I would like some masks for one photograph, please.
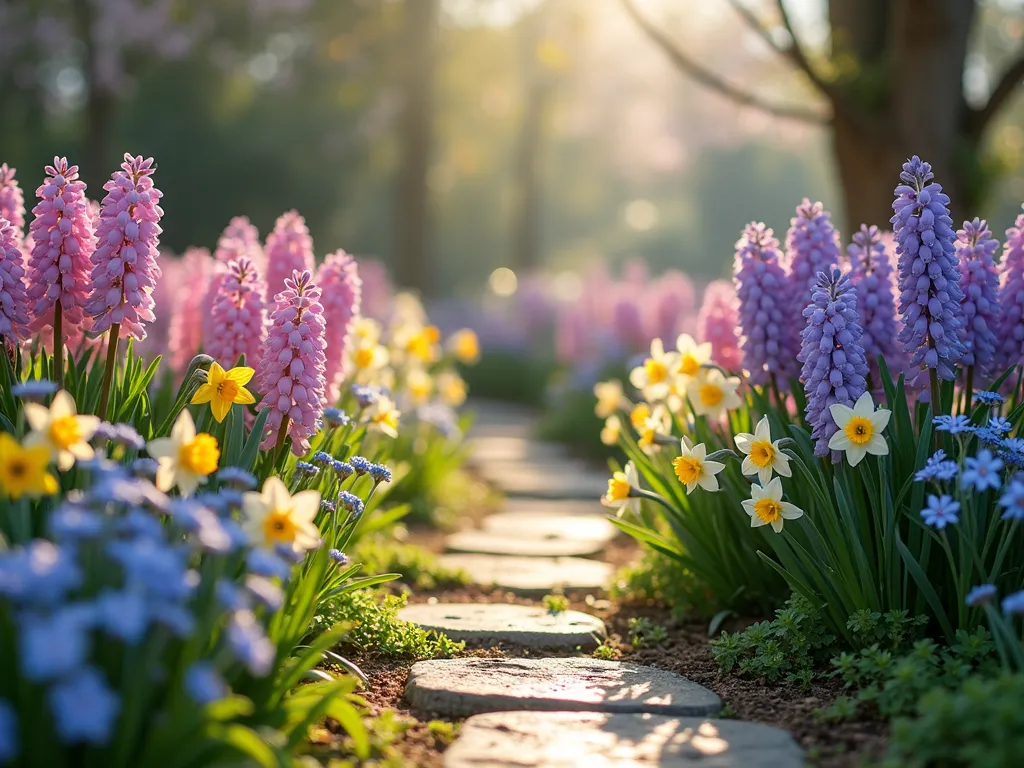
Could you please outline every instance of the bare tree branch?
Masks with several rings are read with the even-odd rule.
[[[985,105],[979,109],[971,111],[967,119],[967,132],[974,137],[980,137],[990,122],[1005,104],[1009,98],[1024,80],[1024,50],[1018,58],[1005,70],[997,83]]]
[[[812,67],[794,30],[783,0],[775,0],[784,27],[789,35],[792,43],[788,49],[789,56],[797,66],[803,70],[814,85],[826,95],[835,102],[836,98],[833,87],[821,79]]]
[[[826,126],[832,121],[829,115],[795,106],[779,105],[764,100],[754,94],[733,85],[711,70],[706,68],[683,52],[673,41],[639,11],[633,0],[622,0],[623,6],[641,29],[668,57],[677,67],[698,83],[719,93],[740,105],[753,107],[777,116]]]
[[[790,56],[790,52],[787,48],[780,46],[772,36],[769,30],[765,27],[757,16],[739,0],[727,0],[737,14],[741,16],[756,33],[778,54],[788,58]]]

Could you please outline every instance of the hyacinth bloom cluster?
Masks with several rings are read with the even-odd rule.
[[[317,273],[316,284],[321,288],[324,317],[326,325],[325,333],[326,351],[325,378],[331,389],[332,398],[337,399],[339,382],[344,373],[344,362],[347,358],[347,343],[354,319],[359,315],[362,285],[355,259],[342,249],[327,256]]]
[[[964,354],[962,360],[962,365],[973,367],[977,381],[984,383],[990,380],[996,371],[997,337],[1001,315],[998,293],[999,289],[999,279],[994,261],[994,255],[999,243],[993,238],[986,221],[976,218],[972,221],[965,221],[962,229],[957,232],[956,252],[959,260],[959,268],[963,297],[961,306],[963,329]]]
[[[186,367],[193,356],[198,353],[202,343],[203,307],[206,296],[206,289],[212,269],[212,263],[209,252],[204,248],[190,248],[185,251],[180,266],[180,271],[183,278],[174,297],[167,342],[172,370],[181,371]],[[164,282],[167,277],[165,269]]]
[[[739,320],[738,305],[734,286],[725,280],[715,280],[707,286],[697,324],[699,340],[712,344],[712,361],[730,371],[736,372],[742,369],[743,359],[736,333]]]
[[[821,202],[812,202],[806,197],[796,209],[796,215],[792,220],[786,239],[787,258],[794,299],[802,312],[817,284],[818,273],[827,273],[838,264],[840,253],[839,237],[831,221],[829,212],[825,211]]]
[[[750,373],[750,383],[758,386],[768,384],[773,375],[779,385],[785,385],[790,378],[797,375],[795,360],[797,351],[792,340],[794,335],[788,327],[790,294],[788,277],[782,265],[778,242],[772,230],[761,223],[751,223],[745,229],[741,238],[737,243],[734,275],[739,303],[739,326],[742,332],[741,347],[745,367]]]
[[[88,329],[86,314],[88,295],[90,260],[96,244],[93,225],[85,195],[86,184],[79,179],[78,166],[69,165],[66,158],[55,157],[53,164],[45,167],[47,178],[36,191],[39,201],[33,209],[34,219],[30,226],[33,243],[27,271],[27,292],[33,318],[30,330],[40,332],[54,323],[55,307],[59,302],[62,312],[64,341],[81,338],[81,332]]]
[[[29,302],[26,293],[22,255],[16,237],[16,229],[4,218],[0,216],[0,340],[15,343],[26,339],[30,320],[28,313]],[[5,352],[0,348],[0,354]]]
[[[846,248],[851,267],[850,276],[857,295],[857,309],[863,334],[862,341],[871,373],[878,378],[878,357],[883,357],[894,376],[900,373],[899,362],[902,356],[896,341],[897,330],[895,305],[892,280],[892,264],[878,227],[861,225],[860,230],[853,234],[851,244]]]
[[[152,294],[161,273],[157,260],[162,210],[158,204],[162,193],[153,186],[154,160],[126,154],[120,168],[104,186],[107,193],[102,202],[99,221],[96,232],[97,245],[92,257],[92,289],[86,311],[94,318],[93,331],[99,334],[118,324],[127,337],[140,341],[146,338],[146,324],[155,320]]]
[[[326,402],[325,357],[325,323],[320,288],[313,283],[312,274],[307,270],[302,272],[295,271],[285,282],[285,289],[276,295],[267,340],[259,363],[257,387],[264,395],[257,410],[270,409],[262,447],[269,450],[282,439],[285,429],[292,439],[292,452],[300,457],[309,451],[309,438],[317,433]]]
[[[258,359],[266,328],[266,316],[264,298],[265,286],[252,262],[244,258],[218,267],[219,271],[211,283],[211,291],[215,291],[210,302],[210,309],[202,333],[204,351],[227,368],[231,368],[242,354],[249,363]]]
[[[1024,363],[1024,213],[1016,218],[1015,226],[1006,230],[1006,238],[999,271],[1000,283],[999,298],[1002,314],[998,332],[998,367],[1003,368]]]
[[[269,296],[274,296],[284,288],[286,279],[290,279],[294,271],[308,271],[312,273],[315,269],[313,243],[303,217],[293,210],[282,214],[275,223],[274,229],[267,238],[265,253],[267,262],[266,271],[266,279]]]
[[[0,218],[8,221],[11,226],[15,243],[20,248],[24,240],[25,210],[23,193],[15,177],[16,169],[10,167],[5,163],[0,165]]]
[[[963,357],[962,326],[960,319],[960,305],[963,298],[954,244],[955,235],[948,209],[949,199],[935,181],[931,166],[916,155],[904,164],[900,177],[902,183],[896,187],[891,221],[895,237],[899,280],[899,310],[904,324],[897,337],[904,345],[904,350],[909,356],[908,380],[920,387],[926,383],[929,370],[934,370],[940,379],[953,380],[956,376],[955,368]]]
[[[867,362],[861,340],[862,334],[857,311],[857,292],[849,276],[836,269],[820,274],[809,306],[803,312],[807,324],[801,335],[803,345],[798,358],[803,364],[801,377],[807,398],[806,415],[815,443],[815,455],[823,457],[829,454],[829,441],[838,428],[830,412],[830,406],[837,404],[852,407],[866,390]]]
[[[264,254],[258,230],[251,222],[248,217],[238,216],[231,219],[218,240],[214,255],[216,261],[229,262],[245,257],[249,259],[261,269],[263,265]]]

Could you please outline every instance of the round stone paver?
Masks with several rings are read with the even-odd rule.
[[[445,545],[449,551],[501,555],[515,555],[527,557],[554,557],[592,555],[603,550],[605,543],[592,539],[554,538],[519,538],[512,535],[499,535],[483,531],[474,531],[470,530],[452,534],[445,538]]]
[[[584,658],[505,659],[487,658],[420,661],[411,668],[406,688],[406,697],[413,709],[446,717],[464,717],[480,713],[514,710],[567,711],[591,711],[610,713],[645,713],[687,716],[712,715],[721,709],[721,701],[716,694],[700,685],[672,672],[631,663]]]
[[[558,614],[551,614],[542,607],[501,604],[439,604],[409,604],[399,612],[399,618],[416,624],[424,629],[442,632],[457,641],[464,641],[474,646],[491,646],[504,643],[533,648],[591,649],[599,645],[606,634],[604,622],[591,615],[576,611],[564,611]]]
[[[605,518],[594,515],[562,514],[562,502],[546,502],[547,510],[501,512],[485,517],[482,521],[483,530],[496,535],[521,538],[561,538],[607,542],[617,535],[618,529]],[[598,504],[596,512],[609,511]]]
[[[601,590],[610,582],[613,576],[613,568],[606,563],[575,557],[550,558],[542,557],[523,557],[477,554],[450,554],[439,557],[439,564],[444,568],[465,570],[475,584],[482,586],[493,586],[523,594],[546,594],[557,588],[565,590]]]
[[[463,724],[458,738],[445,754],[445,768],[578,768],[584,766],[599,768],[690,768],[799,768],[804,765],[801,751],[788,733],[766,725],[737,721],[656,715],[559,712],[496,712],[473,716]]]
[[[527,513],[531,515],[598,517],[605,518],[614,511],[601,504],[599,497],[576,500],[565,499],[555,500],[537,498],[517,497],[506,498],[502,506],[503,512],[496,514],[512,514]]]
[[[597,501],[607,489],[607,476],[594,471],[585,465],[571,460],[545,462],[541,461],[507,462],[480,465],[480,472],[484,479],[496,485],[508,495],[548,499],[592,499]]]
[[[474,463],[496,465],[502,462],[518,462],[541,459],[564,460],[567,456],[565,449],[556,444],[539,442],[520,436],[493,435],[474,437],[467,442],[469,457]]]

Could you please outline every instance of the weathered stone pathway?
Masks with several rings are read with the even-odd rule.
[[[765,725],[713,718],[722,708],[717,694],[673,672],[636,664],[563,654],[594,649],[606,635],[602,620],[575,610],[551,615],[544,608],[496,603],[429,603],[406,606],[401,616],[428,629],[437,629],[477,647],[507,646],[538,651],[540,658],[468,658],[419,662],[411,668],[405,697],[416,712],[452,719],[469,718],[445,756],[445,768],[640,768],[698,766],[705,768],[795,768],[804,764],[800,750],[788,733]],[[568,457],[560,447],[534,441],[535,417],[527,408],[478,402],[478,417],[471,434],[472,459],[481,475],[509,497],[505,511],[482,520],[481,529],[451,534],[442,564],[466,570],[477,585],[537,597],[557,590],[599,592],[612,578],[612,566],[596,559],[616,534],[598,501],[606,485],[606,476]]]

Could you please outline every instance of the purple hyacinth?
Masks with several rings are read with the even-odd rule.
[[[786,237],[786,253],[794,299],[798,304],[800,313],[809,301],[818,281],[818,273],[823,272],[827,274],[838,264],[840,256],[839,237],[831,221],[829,212],[825,211],[821,202],[811,203],[807,197],[797,207]]]
[[[779,385],[784,386],[791,377],[797,376],[795,336],[787,326],[789,292],[787,276],[781,264],[779,244],[772,230],[759,222],[748,224],[736,246],[734,275],[739,301],[739,325],[742,334],[741,345],[745,367],[750,373],[750,382],[754,385],[766,385],[773,375]]]
[[[27,338],[30,319],[28,312],[29,305],[24,280],[23,256],[18,244],[15,228],[4,218],[0,216],[0,340],[16,344]],[[5,351],[0,348],[0,355]]]
[[[895,303],[893,292],[892,263],[878,226],[861,225],[860,230],[852,235],[852,241],[847,250],[851,265],[851,281],[856,289],[860,322],[863,332],[862,341],[871,374],[875,379],[875,384],[880,386],[877,357],[882,356],[894,378],[902,371],[902,352],[896,342],[897,329]]]
[[[1002,369],[1024,363],[1024,213],[1016,218],[1015,226],[1006,230],[1006,238],[1000,265],[1000,281],[999,302],[1003,311],[998,333],[998,368]]]
[[[976,381],[983,384],[991,380],[996,369],[997,332],[1000,324],[1001,312],[998,300],[999,280],[993,257],[998,245],[987,225],[987,221],[976,218],[972,221],[965,221],[962,230],[958,231],[956,250],[959,261],[959,269],[964,297],[961,304],[962,320],[964,325],[963,338],[965,351],[962,360],[963,367],[974,366]]]
[[[320,288],[313,283],[311,273],[307,270],[302,272],[296,271],[285,282],[285,289],[275,296],[276,307],[271,316],[271,325],[259,365],[257,388],[265,394],[257,409],[270,411],[262,444],[263,449],[273,449],[287,418],[287,434],[292,437],[292,452],[301,457],[309,451],[309,438],[317,433],[326,402],[325,359],[325,325]]]
[[[843,404],[852,407],[866,389],[867,364],[864,348],[861,343],[862,332],[857,311],[857,292],[848,274],[844,275],[836,268],[830,274],[821,273],[812,296],[812,302],[802,311],[807,324],[802,333],[802,348],[798,358],[803,364],[801,377],[807,398],[806,415],[815,442],[815,455],[823,457],[829,454],[828,442],[837,429],[829,409],[832,404]],[[832,459],[838,461],[838,452]]]
[[[145,324],[155,320],[153,292],[162,272],[157,262],[162,210],[158,204],[162,194],[153,184],[154,162],[152,158],[134,157],[126,153],[121,167],[103,187],[108,192],[101,204],[100,217],[96,232],[97,246],[92,256],[92,289],[86,310],[94,319],[93,332],[100,333],[119,323],[124,335],[140,341],[146,338]]]
[[[321,288],[325,322],[326,358],[325,378],[331,390],[331,399],[336,400],[339,394],[338,388],[344,372],[344,364],[347,357],[347,342],[354,319],[360,314],[361,281],[355,259],[344,251],[340,250],[327,256],[317,273],[316,282]]]
[[[904,324],[897,337],[909,356],[907,380],[917,387],[927,386],[928,370],[935,370],[941,379],[952,380],[956,378],[956,368],[964,353],[960,307],[963,296],[954,245],[955,235],[948,209],[949,199],[934,181],[930,165],[916,155],[904,164],[900,177],[902,183],[895,188],[894,215],[891,219],[897,246],[900,299],[898,308]]]
[[[23,193],[15,177],[17,171],[4,163],[0,165],[0,218],[8,221],[11,226],[12,235],[17,247],[21,248],[24,240],[25,208]]]
[[[314,271],[315,266],[312,240],[303,217],[293,210],[283,214],[277,219],[274,229],[267,237],[265,252],[267,265],[265,270],[268,294],[268,298],[274,296],[280,291],[284,290],[285,280],[291,278],[294,271]]]
[[[260,349],[266,334],[266,313],[264,299],[265,286],[253,264],[246,258],[217,266],[219,279],[211,282],[216,292],[210,300],[210,310],[204,321],[202,332],[203,350],[226,368],[232,367],[240,356],[244,353],[247,365],[252,366],[259,357]]]
[[[85,314],[88,297],[90,258],[96,245],[93,223],[85,196],[86,184],[79,179],[78,166],[70,165],[65,158],[55,157],[52,165],[46,166],[47,179],[35,190],[39,201],[33,209],[34,218],[30,226],[33,245],[27,268],[27,295],[32,305],[33,320],[30,330],[38,333],[55,323],[55,306],[59,303],[62,312],[63,340],[73,346],[92,324]]]

